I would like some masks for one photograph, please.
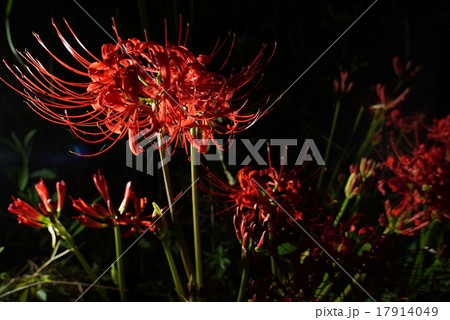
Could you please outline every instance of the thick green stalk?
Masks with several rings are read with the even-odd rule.
[[[329,156],[334,135],[336,127],[338,116],[340,109],[341,102],[338,100],[336,104],[336,106],[334,112],[332,124],[328,140],[324,159],[324,162],[327,163]],[[324,172],[325,171],[322,171],[319,177],[317,185],[317,189],[320,189],[323,180]]]
[[[200,236],[200,222],[199,218],[198,197],[198,191],[196,183],[197,177],[197,168],[195,164],[199,162],[199,152],[195,148],[192,143],[190,147],[191,159],[191,180],[193,184],[192,187],[192,201],[193,225],[194,239],[195,261],[196,277],[195,277],[197,288],[198,290],[203,286],[202,271],[201,241]],[[192,127],[191,133],[194,139],[196,138],[196,129]]]
[[[345,210],[348,205],[350,198],[347,198],[347,196],[342,204],[337,216],[336,217],[333,224],[335,226],[337,226],[338,223],[342,217],[343,214]]]
[[[115,249],[116,257],[117,279],[120,296],[121,301],[124,302],[127,300],[126,295],[123,261],[121,256],[122,254],[122,243],[120,229],[120,225],[115,225],[114,229]]]
[[[250,260],[246,253],[244,252],[245,250],[246,249],[242,248],[243,252],[243,268],[241,276],[241,281],[238,294],[237,301],[238,302],[244,302],[244,292],[247,286],[248,282],[250,267]]]
[[[91,280],[91,281],[96,282],[99,280],[95,273],[81,253],[78,247],[75,243],[72,237],[62,224],[58,220],[55,222],[55,226],[59,234],[67,243],[83,267],[86,273]],[[96,287],[103,301],[110,301],[104,289],[100,287]]]
[[[173,205],[173,195],[168,164],[165,160],[166,158],[166,150],[162,146],[162,137],[158,134],[158,139],[160,156],[162,163],[162,169],[167,199],[169,207],[170,215],[173,223],[176,236],[178,241],[180,252],[181,257],[187,278],[188,280],[193,274],[193,269],[192,264],[187,248],[186,242],[182,231],[180,221],[179,223],[178,215]]]
[[[184,296],[184,292],[178,272],[169,244],[168,244],[166,239],[164,238],[165,239],[161,239],[161,241],[169,266],[174,283],[177,293],[181,301],[185,301]]]

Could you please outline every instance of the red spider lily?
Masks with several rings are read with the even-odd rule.
[[[365,183],[367,183],[367,180],[371,178],[375,175],[375,172],[377,165],[375,161],[371,159],[362,158],[359,165],[350,165],[350,175],[347,181],[345,188],[345,194],[347,198],[352,198],[357,195],[360,194]]]
[[[337,79],[334,80],[333,83],[334,90],[336,94],[343,95],[347,94],[352,88],[353,86],[353,82],[348,82],[347,84],[348,72],[346,71],[344,71],[340,73],[340,81]]]
[[[401,79],[403,80],[407,79],[412,78],[421,70],[421,66],[417,66],[413,68],[412,67],[412,61],[408,60],[406,64],[404,66],[401,62],[400,59],[398,56],[394,57],[392,62],[394,71],[397,76]]]
[[[221,180],[212,173],[209,174],[210,181],[213,186],[220,189],[220,191],[211,191],[215,195],[228,198],[232,205],[228,210],[231,210],[236,207],[245,213],[252,212],[256,205],[262,222],[269,215],[277,220],[279,215],[284,220],[291,220],[272,199],[273,198],[295,218],[300,220],[307,219],[312,219],[307,214],[309,210],[305,207],[309,201],[301,202],[307,198],[301,194],[301,183],[297,176],[299,171],[295,169],[288,172],[281,170],[279,173],[276,169],[271,168],[260,170],[255,170],[250,167],[245,167],[238,171],[239,186],[234,187]],[[209,188],[203,186],[204,191]],[[260,186],[264,187],[261,190]]]
[[[82,224],[91,228],[98,228],[113,227],[117,225],[127,225],[132,228],[122,236],[129,235],[136,231],[141,231],[148,225],[148,220],[152,216],[141,216],[147,203],[147,198],[138,198],[132,190],[132,183],[128,182],[125,189],[124,197],[118,209],[114,209],[109,193],[106,178],[98,172],[98,174],[94,174],[93,179],[97,189],[105,202],[106,206],[95,203],[89,206],[83,199],[72,199],[72,206],[84,214],[74,218]],[[131,202],[134,210],[128,212],[129,203]]]
[[[387,228],[387,232],[396,232],[403,235],[412,236],[416,234],[421,229],[428,226],[431,222],[429,213],[425,210],[421,210],[416,205],[414,199],[411,199],[412,196],[406,195],[393,205],[390,200],[385,200],[385,213],[381,215],[378,220],[383,227]]]
[[[441,143],[442,136],[438,133],[439,129],[445,130],[446,118],[434,123],[429,137],[436,137],[437,141],[429,139],[430,147],[423,143],[414,148],[410,155],[400,154],[399,150],[394,147],[395,155],[389,156],[382,166],[388,168],[394,175],[380,181],[378,187],[382,194],[386,193],[385,186],[389,187],[393,193],[400,195],[399,200],[393,204],[389,201],[385,203],[386,211],[380,218],[380,223],[394,231],[408,235],[414,235],[419,229],[428,225],[433,217],[439,220],[450,218],[449,206],[450,190],[449,146]]]
[[[405,97],[409,94],[410,88],[406,88],[397,98],[393,99],[389,99],[386,95],[385,91],[386,87],[380,84],[377,84],[376,88],[376,92],[379,99],[380,103],[372,106],[371,107],[372,110],[379,109],[388,110],[392,109],[397,106],[407,98]]]
[[[287,222],[293,224],[292,219],[283,211],[286,210],[295,220],[312,221],[320,217],[322,210],[315,200],[314,194],[308,189],[303,187],[303,183],[298,176],[301,169],[295,168],[288,171],[283,170],[283,165],[278,171],[270,165],[268,169],[256,170],[249,167],[245,167],[239,170],[238,175],[239,186],[232,186],[220,179],[210,172],[208,176],[211,184],[215,190],[210,190],[210,188],[204,185],[201,186],[202,189],[217,196],[228,198],[227,202],[233,204],[225,211],[232,210],[237,207],[244,216],[249,215],[248,221],[256,219],[253,215],[257,214],[260,222],[263,222],[268,216],[273,227],[281,223]],[[259,209],[255,212],[255,207]],[[276,203],[271,199],[275,199]]]
[[[313,233],[317,235],[319,242],[326,247],[328,252],[334,257],[342,257],[350,255],[354,249],[360,248],[361,243],[370,243],[376,240],[378,237],[375,232],[373,227],[370,225],[368,217],[360,213],[354,215],[344,222],[339,222],[335,227],[334,218],[328,216],[323,223],[316,224],[313,229]],[[312,250],[312,256],[323,255],[323,250],[317,247]]]
[[[29,106],[41,116],[52,122],[69,126],[74,134],[84,141],[95,143],[110,142],[109,146],[96,154],[102,153],[128,134],[130,148],[135,155],[144,151],[138,142],[139,133],[145,132],[144,137],[149,138],[157,134],[168,137],[165,141],[164,147],[173,142],[181,141],[181,145],[185,148],[197,138],[212,139],[214,133],[230,134],[246,128],[269,110],[259,111],[249,114],[244,114],[247,104],[247,94],[237,95],[238,91],[258,75],[272,56],[273,52],[265,59],[265,46],[252,61],[240,71],[227,77],[206,70],[206,66],[221,48],[224,44],[217,44],[210,54],[196,56],[180,43],[176,45],[166,42],[164,46],[151,41],[141,41],[135,38],[124,40],[120,38],[114,24],[117,40],[115,44],[106,44],[102,46],[102,59],[98,58],[85,48],[66,21],[66,26],[89,60],[71,46],[55,24],[53,24],[58,36],[66,48],[81,66],[77,69],[69,65],[52,53],[37,34],[34,34],[37,40],[57,62],[70,71],[86,78],[85,82],[76,82],[64,80],[53,74],[28,52],[20,53],[24,60],[34,68],[35,72],[28,68],[29,76],[19,70],[15,71],[5,62],[6,66],[16,77],[24,88],[23,92],[4,82],[25,97]],[[189,131],[192,128],[198,128],[200,135],[193,137]],[[216,120],[222,118],[229,119],[229,124],[225,125]],[[230,51],[234,43],[233,39]]]
[[[242,212],[239,208],[236,209],[236,213],[233,218],[233,222],[237,238],[240,242],[245,252],[254,250],[255,251],[260,250],[263,245],[265,240],[266,234],[269,230],[268,226],[269,220],[268,216],[262,222],[257,220],[261,217],[259,216],[257,206],[255,206],[254,211],[246,214]]]
[[[420,130],[426,128],[425,121],[424,123],[425,118],[425,114],[415,114],[407,116],[400,108],[395,108],[390,110],[386,115],[386,125],[393,125],[397,129],[404,133],[408,133],[413,132],[415,136],[416,143],[418,144],[419,138],[418,134]]]
[[[329,257],[312,241],[303,238],[291,244],[298,247],[298,250],[292,251],[290,259],[277,259],[278,273],[277,277],[272,277],[270,271],[265,268],[263,263],[254,262],[261,271],[262,277],[257,275],[250,282],[250,291],[254,301],[315,301],[319,298],[325,298],[318,295],[317,289],[323,281],[324,273],[328,273],[330,283],[338,280],[334,277],[338,268],[329,263]],[[323,221],[315,223],[311,228],[311,233],[334,258],[349,271],[364,272],[374,265],[378,266],[383,257],[382,252],[386,252],[386,237],[377,234],[371,225],[367,216],[363,214],[356,214],[347,221],[334,226],[334,218],[328,217]]]
[[[24,224],[36,228],[41,228],[48,227],[58,219],[64,203],[66,188],[64,181],[56,182],[57,198],[56,204],[50,197],[46,186],[42,178],[39,182],[34,186],[42,202],[38,204],[39,211],[34,208],[26,202],[20,199],[12,197],[13,201],[8,207],[8,211],[17,215],[17,217],[19,224]]]
[[[434,120],[434,122],[428,134],[428,137],[438,141],[446,145],[448,149],[447,151],[450,152],[450,115],[447,115],[444,119]]]

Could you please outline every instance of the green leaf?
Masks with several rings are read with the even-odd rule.
[[[22,293],[19,298],[19,302],[26,302],[28,298],[29,289],[25,289]]]
[[[48,301],[47,300],[47,294],[44,290],[40,289],[36,291],[36,297],[40,300],[44,302]]]
[[[279,245],[277,249],[278,249],[278,254],[281,255],[286,255],[291,253],[299,249],[295,246],[288,242],[286,242],[284,243]]]
[[[360,248],[358,252],[358,256],[360,256],[365,252],[370,252],[372,248],[372,245],[369,243],[364,243]]]
[[[29,177],[30,179],[37,178],[50,179],[54,179],[57,177],[56,173],[49,169],[42,169],[32,172]]]
[[[3,245],[1,248],[0,246],[0,254],[4,249]]]
[[[29,179],[29,171],[28,166],[24,166],[21,171],[19,177],[19,188],[21,191],[25,190],[26,187],[28,183]]]
[[[33,138],[37,131],[38,130],[34,129],[29,132],[28,133],[25,137],[24,140],[24,149],[25,147],[26,149],[29,144],[32,138]]]
[[[10,140],[3,137],[0,137],[0,141],[7,145],[16,151],[20,153],[21,151],[21,149],[17,146]]]
[[[21,142],[17,136],[13,131],[11,134],[11,136],[16,146],[18,146],[20,150],[23,149],[22,143]]]

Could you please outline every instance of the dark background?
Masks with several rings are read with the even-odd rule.
[[[406,112],[425,111],[434,116],[443,116],[449,112],[450,54],[448,43],[450,39],[450,3],[446,1],[380,1],[342,37],[316,65],[289,90],[271,114],[237,137],[242,138],[314,138],[320,150],[324,150],[332,116],[334,96],[332,82],[342,70],[348,70],[355,86],[340,119],[333,151],[336,155],[345,142],[360,103],[377,103],[373,88],[377,83],[392,84],[396,79],[392,69],[392,58],[397,55],[404,61],[411,59],[422,67],[406,106]],[[179,13],[190,25],[187,46],[195,55],[210,52],[218,37],[224,38],[230,31],[236,34],[236,43],[228,64],[238,69],[254,57],[263,43],[277,43],[277,51],[265,73],[265,78],[255,98],[269,94],[273,99],[283,92],[373,1],[175,1],[129,1],[78,1],[112,36],[111,17],[115,18],[121,38],[135,37],[143,39],[143,29],[146,28],[150,39],[160,43],[164,41],[164,19],[167,19],[169,41],[176,42],[179,28]],[[101,146],[88,145],[76,139],[66,128],[49,123],[35,114],[23,102],[20,96],[1,83],[0,88],[0,136],[9,139],[12,131],[22,138],[32,129],[37,129],[29,165],[31,171],[48,168],[56,173],[58,179],[48,180],[48,187],[53,190],[55,180],[64,179],[69,187],[69,194],[85,197],[88,202],[97,197],[90,177],[100,168],[114,187],[111,192],[121,198],[126,181],[133,180],[139,195],[146,195],[153,201],[165,204],[161,176],[150,177],[125,167],[125,141],[120,142],[110,151],[94,158],[84,158],[70,154],[69,150],[91,153],[97,151]],[[63,25],[63,18],[67,19],[78,36],[87,48],[100,57],[100,45],[112,41],[73,1],[15,0],[9,17],[13,44],[20,50],[27,49],[44,64],[49,65],[64,78],[72,77],[52,62],[48,55],[32,36],[32,32],[38,33],[50,49],[59,56],[68,57],[51,24],[52,17],[68,38],[69,34]],[[48,238],[43,235],[44,231],[18,226],[13,215],[7,212],[10,196],[18,193],[18,174],[22,161],[19,154],[0,141],[0,245],[6,248],[0,255],[0,271],[12,268],[20,269],[28,259],[36,259],[49,253]],[[104,264],[113,253],[100,239],[108,234],[104,229],[87,241],[91,257]],[[187,186],[184,154],[180,149],[171,165],[175,190],[181,190]],[[3,22],[0,28],[0,57],[12,64],[18,63],[10,51]],[[4,66],[0,66],[0,76],[11,83],[16,83]],[[4,20],[6,3],[1,1],[0,16]],[[37,179],[29,179],[28,188],[32,188]],[[370,116],[367,112],[362,120],[366,123]],[[163,259],[162,253],[155,253],[156,259]],[[106,252],[104,258],[95,258]]]

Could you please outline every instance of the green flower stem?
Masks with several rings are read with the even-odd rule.
[[[361,198],[361,193],[360,193],[355,196],[355,200],[351,208],[351,211],[352,215],[355,214],[359,207],[362,197]]]
[[[319,294],[317,297],[316,295],[317,299],[321,300],[326,296],[333,286],[334,284],[334,282],[329,282],[331,283],[328,283]]]
[[[162,163],[162,168],[165,187],[171,218],[173,223],[176,236],[178,241],[180,252],[181,257],[187,278],[188,280],[193,274],[193,269],[192,264],[187,248],[186,242],[182,231],[180,221],[179,223],[178,215],[173,205],[173,195],[168,164],[165,160],[166,158],[166,150],[161,147],[162,141],[161,143],[162,136],[158,135],[159,150]]]
[[[342,217],[343,214],[345,210],[348,205],[350,198],[347,198],[347,196],[342,204],[337,216],[336,217],[333,223],[334,226],[337,226],[338,223]]]
[[[345,298],[351,291],[352,289],[352,285],[350,284],[348,284],[344,290],[334,301],[335,302],[342,302]],[[357,281],[362,278],[362,279],[365,278],[365,274],[358,273],[352,278]]]
[[[180,298],[181,301],[185,301],[184,298],[184,292],[183,288],[178,272],[172,253],[169,245],[166,239],[164,237],[161,241],[169,266],[174,283],[177,293]]]
[[[93,282],[97,282],[98,278],[97,276],[84,257],[75,243],[71,235],[61,223],[57,220],[54,225],[57,230],[59,234],[67,243],[83,267],[86,273]],[[100,287],[96,287],[103,301],[110,301],[104,289]]]
[[[274,244],[274,240],[272,228],[272,224],[270,220],[270,214],[267,216],[269,217],[269,221],[267,226],[269,230],[268,236],[269,242],[269,246],[273,246]],[[270,258],[271,270],[272,274],[277,278],[278,277],[278,273],[276,263],[274,258],[272,254],[270,254]],[[275,248],[276,250],[276,247]]]
[[[340,109],[341,104],[339,100],[338,100],[335,107],[332,124],[327,144],[324,160],[326,164],[328,160],[335,131],[338,117]],[[321,171],[321,173],[319,177],[317,185],[317,189],[320,189],[323,179],[324,175],[324,171]]]
[[[334,284],[334,282],[330,282],[329,279],[329,273],[325,273],[325,274],[322,281],[315,291],[315,293],[314,295],[317,299],[322,300],[327,294],[333,286]],[[334,276],[336,278],[338,277],[339,273],[340,272],[336,272]],[[334,266],[335,266],[334,262],[333,265]]]
[[[436,257],[432,263],[425,271],[423,274],[423,279],[425,279],[431,275],[431,274],[435,269],[435,267],[441,263],[439,257]],[[445,234],[445,229],[441,228],[440,236],[438,238],[437,244],[443,244],[444,242],[445,237],[446,233]],[[436,255],[438,255],[437,253]]]
[[[358,127],[364,111],[364,107],[365,106],[361,105],[356,118],[353,126],[351,134],[351,139],[355,133]]]
[[[353,139],[355,134],[358,127],[364,111],[364,107],[365,106],[361,105],[353,126],[352,130],[351,135],[344,150],[341,154],[335,168],[334,168],[332,176],[329,182],[327,190],[331,190],[333,183],[336,179],[342,165],[348,152],[348,150],[353,144]]]
[[[373,135],[379,127],[383,124],[383,120],[384,110],[380,111],[380,109],[377,109],[374,114],[374,116],[369,128],[368,132],[366,136],[357,153],[356,160],[358,161],[364,156],[365,156],[368,151],[369,145],[370,145],[370,141]]]
[[[199,152],[195,148],[192,143],[190,147],[191,161],[191,180],[193,184],[192,187],[192,203],[193,225],[194,239],[195,261],[196,277],[195,277],[197,288],[198,290],[203,286],[202,269],[201,242],[200,236],[200,222],[199,218],[198,197],[198,191],[196,183],[197,177],[197,168],[195,164],[199,162]],[[196,128],[192,128],[191,133],[194,139],[197,137],[197,133]]]
[[[22,67],[24,67],[24,65],[23,61],[20,57],[13,42],[11,32],[10,23],[10,19],[12,8],[14,1],[15,0],[8,0],[7,2],[5,16],[5,31],[8,43],[9,46],[11,51],[15,57]]]
[[[409,286],[413,286],[417,284],[422,280],[421,274],[423,273],[424,264],[425,256],[425,247],[427,247],[429,243],[432,232],[438,220],[433,220],[426,230],[422,229],[420,231],[420,239],[418,251],[415,259],[410,278],[409,282]]]
[[[124,274],[124,270],[122,256],[121,258],[122,252],[122,243],[120,229],[120,225],[115,225],[114,229],[115,249],[116,257],[117,279],[119,292],[120,292],[120,298],[123,303],[127,300],[126,296],[126,292]]]
[[[250,260],[246,253],[244,248],[242,248],[243,253],[243,268],[241,276],[241,281],[238,294],[237,301],[238,302],[244,302],[244,292],[246,289],[248,282],[250,267]]]
[[[322,282],[319,285],[315,291],[314,296],[319,299],[320,299],[322,290],[323,290],[325,286],[328,281],[329,277],[329,273],[327,271],[323,276]]]

